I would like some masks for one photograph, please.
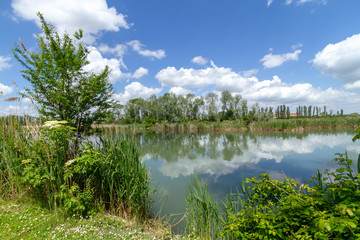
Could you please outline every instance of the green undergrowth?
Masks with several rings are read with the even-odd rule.
[[[356,129],[360,124],[360,117],[356,115],[350,115],[346,116],[339,116],[317,117],[301,118],[279,119],[272,119],[265,121],[255,120],[251,122],[247,122],[242,119],[234,120],[229,120],[213,122],[207,121],[191,121],[175,123],[169,123],[165,121],[151,125],[141,124],[140,123],[123,125],[117,124],[101,124],[95,126],[95,131],[104,132],[120,132],[132,130],[140,130],[144,129],[156,131],[218,131],[237,130],[244,131],[248,130],[253,131],[298,131],[322,129]]]
[[[331,117],[325,117],[301,118],[279,119],[273,119],[269,121],[261,121],[252,123],[250,129],[256,131],[262,130],[269,131],[279,131],[296,130],[325,129],[350,128],[354,129],[360,125],[360,118],[357,116],[341,116],[343,117],[336,116]]]
[[[337,153],[334,160],[339,164],[336,170],[317,171],[316,176],[311,177],[311,181],[301,183],[286,177],[282,180],[271,179],[267,173],[243,180],[236,191],[228,195],[226,202],[218,202],[213,200],[205,182],[198,179],[195,174],[186,195],[187,203],[186,219],[188,235],[205,239],[313,239],[360,239],[360,154],[356,162],[348,158],[347,153],[341,154]],[[358,129],[353,141],[360,139],[360,129]]]
[[[176,239],[186,239],[179,236],[171,236],[169,228],[156,222],[150,222],[141,225],[134,220],[122,218],[101,212],[87,218],[71,216],[65,216],[61,209],[54,211],[44,208],[35,203],[17,201],[13,202],[0,200],[0,239],[92,239]]]

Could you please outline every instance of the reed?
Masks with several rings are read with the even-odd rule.
[[[36,122],[16,117],[2,117],[0,121],[0,198],[7,198],[16,199],[22,196],[29,197],[52,209],[62,206],[70,214],[89,215],[101,208],[120,215],[145,220],[149,217],[151,196],[152,191],[149,186],[149,178],[146,168],[141,162],[138,151],[134,143],[127,138],[112,140],[101,139],[97,144],[84,141],[81,147],[76,146],[73,137],[73,129],[62,122],[51,122],[45,127]]]
[[[208,191],[206,182],[200,182],[195,173],[193,178],[190,183],[189,190],[186,194],[187,209],[186,212],[186,228],[189,233],[194,236],[199,237],[202,239],[220,239],[220,231],[221,221],[219,211],[219,206],[218,202],[212,200],[211,193]]]

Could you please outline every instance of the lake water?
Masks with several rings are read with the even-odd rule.
[[[185,211],[185,194],[195,171],[199,179],[206,181],[214,199],[223,200],[226,194],[236,187],[242,178],[255,176],[267,172],[272,178],[281,180],[285,175],[301,182],[310,180],[310,176],[314,176],[316,170],[335,169],[338,165],[331,160],[335,158],[335,153],[344,153],[346,150],[350,158],[355,160],[360,152],[360,142],[353,143],[351,138],[355,135],[354,131],[328,132],[311,132],[302,134],[288,133],[262,133],[240,132],[202,132],[198,133],[180,132],[166,132],[162,133],[146,132],[137,133],[134,137],[140,149],[142,160],[150,171],[152,184],[158,188],[158,192],[153,198],[153,213],[158,214],[161,208],[160,216],[164,216],[168,214],[179,214],[175,219],[180,219]],[[179,224],[178,228],[182,228],[184,224]]]

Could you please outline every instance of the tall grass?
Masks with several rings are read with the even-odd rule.
[[[219,211],[219,206],[218,202],[212,200],[211,193],[208,191],[206,182],[200,182],[195,173],[193,180],[192,178],[189,188],[189,190],[186,194],[187,210],[186,215],[186,227],[188,232],[202,239],[220,239],[220,231],[221,221]]]
[[[96,144],[84,141],[81,147],[76,146],[73,137],[73,129],[64,123],[58,122],[51,122],[45,127],[36,122],[26,121],[20,122],[19,118],[13,117],[2,117],[0,121],[0,197],[13,199],[23,196],[29,197],[47,206],[51,209],[61,206],[70,214],[88,215],[93,213],[99,209],[103,209],[119,215],[133,217],[143,220],[149,218],[151,195],[151,190],[149,186],[149,178],[145,167],[141,162],[138,152],[134,143],[126,138],[115,140],[101,140]]]

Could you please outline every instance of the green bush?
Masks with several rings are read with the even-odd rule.
[[[149,185],[149,179],[146,168],[141,162],[135,143],[128,139],[108,140],[101,140],[96,144],[85,141],[82,146],[78,147],[73,138],[73,128],[69,127],[66,122],[53,121],[47,122],[42,126],[30,124],[22,127],[16,119],[3,119],[0,123],[0,189],[1,197],[8,197],[17,198],[21,196],[27,196],[53,209],[61,205],[67,213],[87,216],[95,212],[100,208],[119,215],[134,216],[142,220],[149,218],[151,193]]]
[[[334,172],[326,171],[324,174],[318,173],[317,177],[313,177],[313,186],[306,184],[300,184],[289,178],[286,178],[282,181],[271,179],[266,173],[253,178],[247,179],[245,183],[249,184],[245,193],[242,209],[236,213],[228,215],[228,222],[224,223],[223,235],[230,239],[359,239],[360,235],[360,228],[359,224],[360,216],[360,192],[359,185],[360,174],[353,174],[352,164],[352,160],[348,159],[346,154],[339,154],[335,160],[341,166]]]

